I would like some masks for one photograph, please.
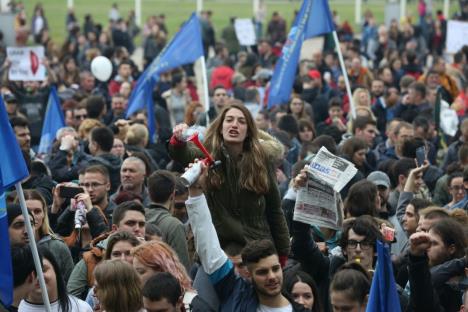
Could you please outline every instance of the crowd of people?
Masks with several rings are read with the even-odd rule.
[[[71,8],[66,18],[67,37],[61,46],[49,36],[48,13],[37,3],[30,23],[22,2],[13,3],[12,11],[16,13],[16,42],[19,47],[32,42],[45,48],[46,81],[10,81],[7,73],[11,63],[0,46],[1,93],[11,125],[31,175],[21,182],[30,218],[25,221],[16,191],[7,191],[7,210],[14,285],[13,303],[0,311],[44,311],[44,303],[29,243],[33,238],[38,246],[46,287],[53,311],[258,311],[311,311],[316,312],[365,311],[376,265],[378,240],[391,248],[393,271],[401,311],[468,312],[468,121],[465,117],[468,107],[468,44],[451,56],[444,52],[448,18],[422,0],[418,2],[418,16],[378,25],[371,11],[365,12],[362,29],[355,31],[347,21],[341,22],[337,11],[333,15],[353,95],[349,98],[333,41],[325,35],[323,48],[300,61],[289,102],[268,104],[270,81],[288,34],[287,22],[277,11],[265,25],[266,3],[262,0],[254,20],[259,44],[248,49],[238,44],[232,17],[219,33],[214,27],[211,10],[200,13],[210,92],[210,107],[207,112],[199,99],[193,66],[189,65],[162,74],[153,92],[154,117],[142,110],[125,119],[129,98],[143,69],[150,64],[166,45],[169,37],[164,14],[150,16],[141,30],[136,24],[133,11],[124,20],[116,3],[109,11],[109,25],[97,24],[89,13],[81,24]],[[306,185],[310,173],[306,166],[321,148],[352,163],[359,170],[337,196],[344,220],[339,230],[307,224],[293,219],[298,190]],[[51,153],[37,153],[51,87],[57,88],[66,126],[57,131]],[[108,82],[97,81],[89,69],[92,59],[102,54],[111,60],[114,72]],[[199,161],[207,156],[186,136],[195,131],[217,165]],[[130,57],[136,48],[134,38],[142,34],[143,60],[139,67]],[[180,175],[193,165],[200,166],[201,173],[190,186]],[[468,20],[468,1],[460,1],[460,10],[451,19]],[[155,119],[156,137],[149,137],[148,119]],[[25,224],[31,222],[35,237],[28,237]]]

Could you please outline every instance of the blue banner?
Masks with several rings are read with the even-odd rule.
[[[394,278],[391,258],[390,255],[389,247],[380,241],[377,241],[377,263],[375,272],[373,278],[367,306],[366,312],[401,312],[400,302],[396,287],[396,283]]]
[[[148,116],[148,126],[150,133],[150,140],[154,143],[155,126],[155,122],[152,92],[158,80],[160,74],[187,64],[193,63],[199,58],[204,55],[200,26],[200,21],[194,12],[188,21],[182,27],[179,31],[153,62],[148,67],[139,78],[135,87],[131,94],[126,114],[126,118],[128,118],[137,111],[146,108]]]
[[[287,41],[283,47],[281,56],[276,65],[270,85],[268,100],[268,108],[281,104],[285,104],[289,102],[292,88],[295,78],[302,45],[303,41],[316,36],[334,31],[334,26],[327,0],[304,0],[297,16],[288,35]]]
[[[55,87],[51,87],[51,89],[48,100],[42,131],[38,152],[40,154],[45,154],[50,152],[53,143],[56,136],[57,131],[65,126],[64,118],[63,113],[57,91]]]

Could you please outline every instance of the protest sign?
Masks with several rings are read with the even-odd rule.
[[[46,76],[46,71],[45,66],[41,63],[44,58],[44,47],[40,46],[35,47],[7,47],[7,58],[11,61],[11,65],[9,71],[9,80],[16,81],[40,81],[45,80]]]
[[[240,45],[247,46],[251,46],[256,44],[256,38],[254,26],[251,19],[236,19],[235,22],[235,26],[234,24],[236,35]]]
[[[461,49],[464,45],[468,45],[468,22],[452,21],[453,20],[447,22],[447,30],[446,47],[448,53],[455,53]]]

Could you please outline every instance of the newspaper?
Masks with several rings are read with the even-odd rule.
[[[317,176],[325,182],[332,186],[336,192],[340,192],[343,188],[354,176],[358,171],[352,163],[329,152],[325,147],[321,147],[321,148],[314,158],[312,160],[309,166],[309,172],[313,175]]]
[[[338,230],[342,227],[343,216],[341,204],[341,198],[339,193],[335,192],[332,187],[314,175],[309,175],[307,186],[298,190],[295,206],[293,219],[296,221],[327,228]]]
[[[328,151],[325,147],[322,147],[313,159],[308,167],[308,180],[306,186],[298,190],[293,219],[297,221],[321,227],[329,228],[337,230],[341,229],[343,218],[343,212],[341,198],[339,192],[354,176],[358,171],[351,162],[336,156]]]

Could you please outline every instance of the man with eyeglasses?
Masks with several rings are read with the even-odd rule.
[[[299,261],[303,270],[312,276],[320,289],[321,299],[324,303],[329,302],[328,289],[329,283],[335,273],[340,266],[346,262],[354,262],[358,263],[367,271],[373,271],[376,258],[376,248],[375,244],[377,239],[383,241],[382,235],[377,227],[374,219],[369,216],[361,216],[361,217],[346,220],[343,225],[342,236],[338,248],[333,249],[328,256],[321,251],[313,238],[310,225],[296,221],[293,222],[292,236],[292,250],[295,260]]]
[[[85,191],[73,197],[71,205],[64,210],[58,218],[57,223],[56,232],[65,237],[69,236],[73,231],[75,214],[77,202],[82,202],[85,207],[85,223],[82,227],[89,228],[89,235],[81,236],[82,244],[84,240],[90,241],[110,229],[113,211],[115,207],[114,203],[108,200],[108,192],[110,188],[109,177],[107,170],[104,166],[95,165],[86,168],[80,175],[80,187]],[[73,184],[63,183],[58,185],[54,191],[54,200],[51,209],[51,215],[58,214],[66,199],[60,196],[60,188],[63,186],[73,187]]]
[[[94,207],[100,209],[105,216],[109,224],[112,219],[112,215],[115,205],[112,201],[109,201],[108,194],[110,187],[109,174],[106,168],[100,165],[94,165],[96,166],[91,166],[85,169],[82,181],[80,179],[80,186],[85,190],[85,194],[78,194],[78,199],[82,197],[86,205],[89,210]]]
[[[73,109],[74,127],[75,129],[79,129],[80,126],[83,121],[84,120],[88,118],[85,102],[80,102],[78,106],[77,107]]]

